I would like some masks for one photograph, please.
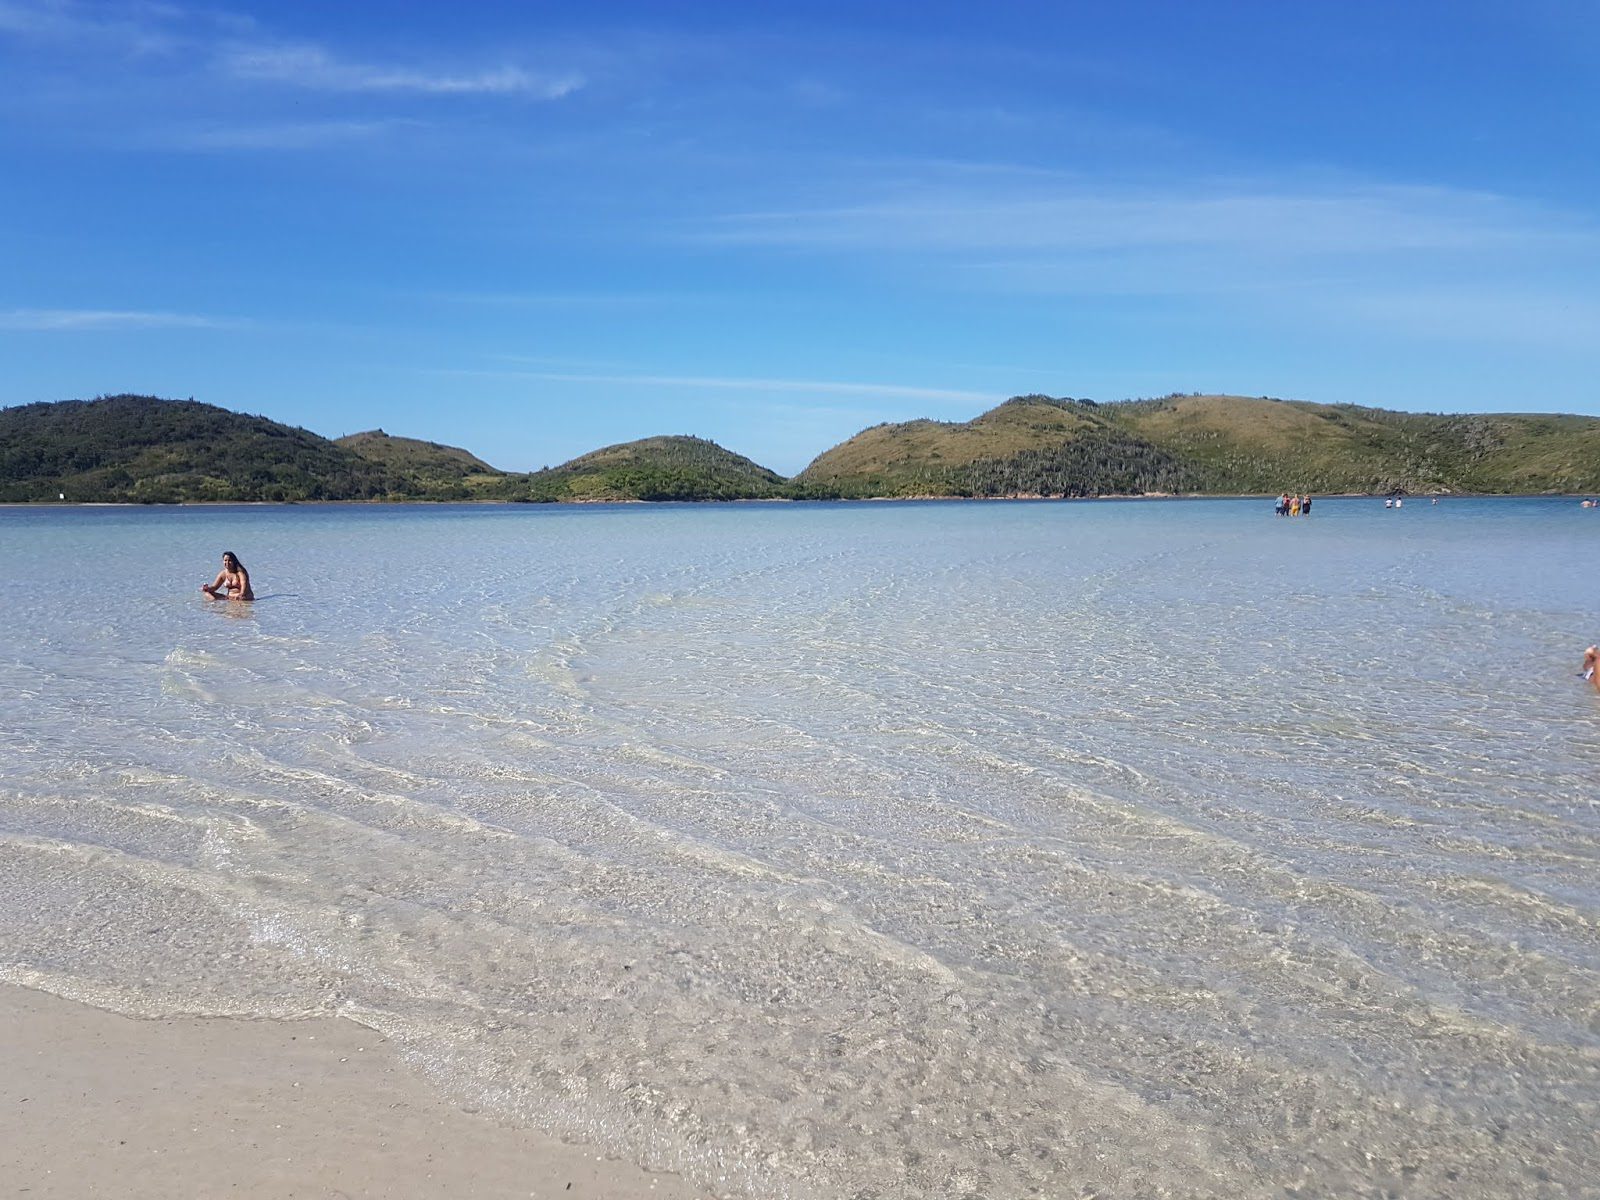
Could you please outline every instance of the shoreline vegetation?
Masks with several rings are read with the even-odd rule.
[[[914,421],[873,426],[819,455],[791,479],[700,436],[658,436],[601,448],[557,466],[526,473],[502,471],[463,449],[373,430],[336,439],[207,404],[128,395],[0,408],[0,504],[158,504],[328,502],[588,503],[769,500],[1116,499],[1271,497],[1285,488],[1318,496],[1377,496],[1399,494],[1589,496],[1600,492],[1600,418],[1562,414],[1423,414],[1261,397],[1177,395],[1109,403],[1035,395],[1015,397],[966,422]]]
[[[816,503],[845,504],[958,503],[1066,503],[1129,502],[1175,500],[1183,501],[1272,500],[1275,493],[1167,493],[1060,495],[916,495],[827,498],[764,497],[693,500],[649,500],[634,498],[564,500],[548,502],[568,507],[638,505],[677,503],[719,505]],[[489,499],[378,498],[356,500],[334,499],[300,500],[182,500],[157,502],[144,500],[89,501],[58,500],[0,501],[0,509],[192,507],[278,507],[311,505],[344,506],[445,505],[484,507],[509,507],[529,503],[521,500]],[[1476,499],[1539,499],[1580,501],[1595,494],[1589,490],[1566,492],[1464,492],[1404,493],[1405,498],[1469,500]],[[1315,493],[1315,500],[1385,499],[1386,493],[1365,492]]]

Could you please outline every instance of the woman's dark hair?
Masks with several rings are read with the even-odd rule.
[[[232,568],[237,571],[244,571],[244,566],[232,551],[223,551],[223,558],[231,562]]]

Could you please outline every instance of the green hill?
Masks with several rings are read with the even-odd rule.
[[[408,491],[405,485],[383,466],[307,431],[193,401],[168,401],[145,396],[120,395],[88,401],[31,404],[0,410],[0,501],[55,500],[61,493],[74,502],[222,500],[315,500],[374,499]]]
[[[1413,414],[1356,406],[1220,396],[1187,396],[1106,406],[1116,418],[1153,443],[1195,465],[1212,491],[1272,492],[1283,488],[1329,492],[1446,491],[1497,493],[1589,491],[1600,488],[1600,418],[1545,414]]]
[[[503,498],[509,476],[463,449],[422,440],[392,436],[380,429],[335,438],[333,443],[385,468],[409,496],[436,500],[459,500]]]
[[[590,501],[929,496],[1047,496],[1309,492],[1600,492],[1600,418],[1549,414],[1416,415],[1355,406],[1218,395],[1185,395],[1105,404],[1035,395],[1014,398],[967,422],[914,421],[872,427],[819,456],[792,481],[700,437],[662,436],[609,446],[531,475],[500,472],[468,451],[373,430],[332,441],[298,428],[200,403],[122,395],[0,409],[0,501],[133,501],[446,500]]]
[[[539,471],[511,485],[510,498],[535,501],[720,500],[782,497],[789,493],[783,477],[710,441],[691,436],[658,436],[602,448],[555,467]]]
[[[964,424],[918,421],[873,427],[819,456],[797,479],[797,485],[814,495],[1062,495],[1186,493],[1457,491],[1492,493],[1600,491],[1600,418],[1538,414],[1434,415],[1246,397],[1193,395],[1106,404],[1038,396],[1017,397]]]
[[[26,405],[0,410],[0,502],[55,500],[63,493],[72,502],[284,501],[315,500],[705,500],[786,496],[789,489],[783,477],[711,442],[694,437],[657,437],[605,448],[533,475],[503,473],[465,450],[373,430],[330,441],[306,430],[196,402],[123,395],[90,400]]]
[[[505,474],[463,449],[432,442],[389,435],[382,428],[334,438],[334,443],[403,474],[421,476],[462,479],[477,475],[497,476]]]

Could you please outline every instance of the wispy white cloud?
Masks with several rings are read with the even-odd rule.
[[[431,66],[402,66],[341,60],[320,46],[306,43],[238,46],[225,50],[218,61],[224,70],[236,78],[333,92],[410,93],[441,95],[525,95],[554,100],[581,88],[584,79],[574,73],[550,75],[510,65],[455,72]]]
[[[1500,341],[1553,350],[1576,347],[1592,354],[1600,327],[1600,296],[1578,294],[1560,289],[1541,291],[1518,287],[1475,286],[1467,287],[1405,286],[1377,289],[1341,301],[1340,306],[1354,316],[1437,340],[1481,341],[1487,329]]]
[[[834,394],[867,397],[904,398],[927,400],[992,403],[996,398],[990,393],[885,383],[749,377],[610,374],[528,371],[494,371],[462,370],[449,373],[523,378],[543,381],[598,385],[656,387],[774,393]]]
[[[420,294],[422,298],[450,304],[488,307],[575,308],[633,307],[668,304],[679,306],[694,298],[686,293],[662,293],[506,292],[429,292]]]
[[[81,0],[0,0],[0,34],[43,43],[55,43],[81,49],[91,48],[108,49],[127,56],[165,55],[204,47],[221,37],[250,36],[257,27],[254,18],[221,10],[192,8],[176,4],[129,0],[94,3]]]
[[[73,29],[75,24],[74,17],[66,5],[58,3],[30,3],[13,0],[0,0],[0,33],[15,36],[42,37],[59,37]]]
[[[247,323],[236,319],[157,311],[70,309],[15,309],[0,312],[0,331],[58,332],[111,331],[146,329],[229,329],[242,327]]]
[[[1258,322],[1336,319],[1391,334],[1593,348],[1593,315],[1600,303],[1600,224],[1589,214],[1484,191],[1319,177],[1295,180],[1193,179],[1160,186],[988,165],[924,163],[882,165],[876,185],[836,181],[830,188],[845,202],[732,213],[701,224],[686,236],[699,244],[786,254],[838,255],[980,292],[1086,298],[1159,298],[1218,304]]]
[[[406,120],[355,120],[328,119],[313,121],[191,125],[169,128],[147,137],[143,143],[153,149],[185,151],[270,150],[292,151],[317,149],[376,139],[401,130],[421,128],[425,123]]]
[[[1201,248],[1264,255],[1324,256],[1402,252],[1456,252],[1516,248],[1600,247],[1600,230],[1563,214],[1540,211],[1494,194],[1430,187],[1360,184],[1294,189],[1242,183],[1187,181],[1178,186],[1157,187],[1070,180],[1041,181],[1036,171],[1011,177],[997,173],[977,187],[921,182],[869,200],[837,206],[728,214],[693,235],[703,240],[732,244],[847,250],[862,248],[957,254],[1004,252],[1085,253],[1147,249]]]
[[[226,79],[337,93],[518,96],[555,100],[584,86],[579,73],[540,71],[512,62],[480,67],[445,61],[377,62],[346,57],[316,42],[272,36],[254,17],[225,11],[138,0],[92,4],[74,0],[0,0],[0,35],[68,49],[106,52],[125,57],[183,55],[187,61],[210,64]]]

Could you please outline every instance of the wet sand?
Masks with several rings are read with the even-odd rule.
[[[248,1021],[225,1019],[133,1019],[18,987],[0,987],[0,1175],[7,1195],[45,1198],[111,1197],[159,1200],[220,1197],[299,1198],[579,1198],[687,1200],[706,1196],[679,1179],[599,1157],[596,1152],[455,1109],[406,1068],[383,1038],[346,1020]]]

